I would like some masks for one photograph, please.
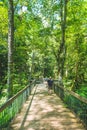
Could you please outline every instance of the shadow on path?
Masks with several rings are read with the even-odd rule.
[[[30,109],[30,107],[32,103],[35,93],[36,91],[37,87],[36,85],[33,95],[32,93],[32,97],[27,110],[24,117],[22,122],[21,125],[20,130],[22,130],[25,122]]]

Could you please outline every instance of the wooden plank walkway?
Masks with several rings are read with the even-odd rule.
[[[49,95],[47,91],[46,85],[44,84],[40,84],[35,87],[31,95],[24,105],[21,111],[14,119],[11,123],[10,126],[9,130],[85,130],[85,129],[79,119],[67,108],[66,108],[64,104],[59,97],[55,96],[57,95],[53,93]]]

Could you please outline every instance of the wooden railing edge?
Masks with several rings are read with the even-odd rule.
[[[80,100],[81,101],[85,103],[87,103],[87,99],[84,97],[83,97],[76,93],[70,90],[69,90],[63,86],[61,86],[57,84],[58,86],[59,87],[65,91],[69,93],[73,96]]]
[[[8,105],[9,107],[9,103],[10,105],[20,94],[21,96],[21,92],[22,94],[29,86],[30,88],[30,85],[26,85],[28,86],[26,87],[18,92],[18,93],[6,101],[0,108],[0,112],[2,112]]]

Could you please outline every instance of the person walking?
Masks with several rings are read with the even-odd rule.
[[[48,86],[48,94],[51,94],[52,87],[53,85],[53,81],[51,77],[47,80]]]

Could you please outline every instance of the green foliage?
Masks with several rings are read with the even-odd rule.
[[[6,85],[2,86],[4,85],[0,85],[0,107],[2,105],[6,102],[7,98],[7,86]]]
[[[0,2],[0,93],[3,97],[4,98],[3,94],[1,93],[3,93],[3,89],[5,89],[6,80],[7,66],[7,40],[8,26],[8,16],[7,7],[6,9],[3,5],[3,2]]]
[[[87,98],[87,85],[86,84],[82,84],[80,87],[80,89],[76,91],[78,94],[86,98]]]

